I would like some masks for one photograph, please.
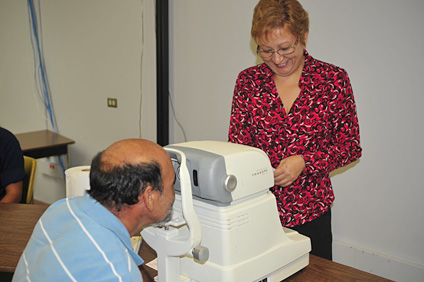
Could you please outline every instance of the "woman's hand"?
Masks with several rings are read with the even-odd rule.
[[[299,176],[305,168],[305,163],[303,158],[299,155],[294,155],[296,156],[291,156],[286,158],[282,160],[274,172],[274,184],[279,186],[286,187],[292,184]]]

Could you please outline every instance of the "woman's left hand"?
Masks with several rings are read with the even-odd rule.
[[[286,187],[292,184],[299,176],[305,168],[305,163],[303,158],[299,155],[294,155],[296,156],[291,156],[286,158],[282,160],[274,172],[274,184],[279,186]]]

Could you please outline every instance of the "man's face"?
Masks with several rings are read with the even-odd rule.
[[[163,167],[162,172],[162,179],[163,191],[160,202],[161,203],[160,207],[163,211],[163,216],[160,221],[154,225],[162,225],[172,219],[172,206],[174,202],[175,198],[174,186],[176,177],[173,167],[170,161]]]
[[[173,211],[172,204],[171,207],[169,209],[168,213],[164,219],[162,221],[154,223],[153,226],[154,226],[158,227],[163,226],[167,223],[172,219]]]

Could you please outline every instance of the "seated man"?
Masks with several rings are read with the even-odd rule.
[[[22,151],[18,139],[9,131],[0,127],[0,202],[9,203],[20,203],[22,196],[22,189],[23,181],[26,175],[24,168],[24,160]]]
[[[13,281],[143,281],[138,266],[144,262],[132,249],[130,236],[139,234],[144,226],[171,219],[172,205],[175,197],[174,190],[175,173],[169,155],[162,147],[150,141],[138,139],[126,139],[113,144],[93,158],[90,171],[90,189],[85,196],[60,200],[49,207],[39,220],[15,270]]]

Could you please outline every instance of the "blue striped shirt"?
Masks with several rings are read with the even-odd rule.
[[[133,251],[129,233],[119,219],[99,203],[86,194],[85,196],[61,200],[51,205],[39,220],[27,245],[20,259],[12,281],[41,281],[45,282],[52,281],[56,282],[75,281],[143,281],[138,266],[144,262],[140,256]]]

